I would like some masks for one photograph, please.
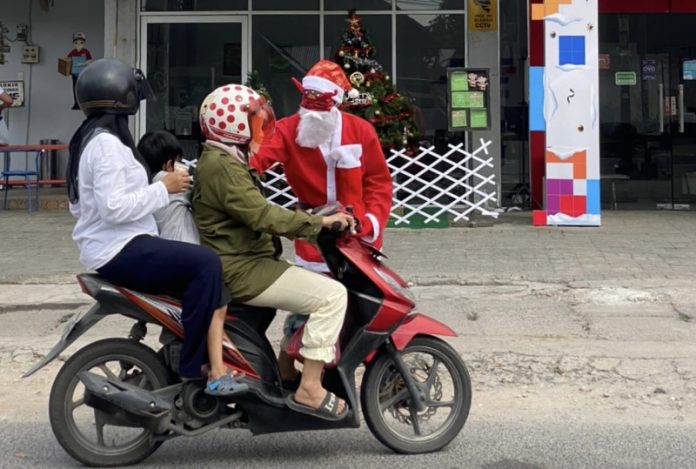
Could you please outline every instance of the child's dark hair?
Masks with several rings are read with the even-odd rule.
[[[138,151],[146,161],[150,169],[151,174],[153,175],[162,170],[162,166],[170,161],[174,162],[177,157],[183,155],[183,149],[176,137],[166,130],[160,130],[152,132],[147,132],[140,140],[137,146]]]

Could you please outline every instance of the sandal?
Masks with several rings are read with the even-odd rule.
[[[346,402],[342,413],[338,413],[338,406],[341,401],[334,393],[327,391],[325,398],[322,401],[318,408],[311,407],[297,402],[294,398],[294,393],[288,396],[286,400],[287,406],[294,411],[326,420],[331,421],[339,421],[343,419],[348,415],[349,408]]]
[[[216,396],[226,397],[238,395],[248,391],[249,387],[246,383],[241,383],[237,381],[231,376],[227,374],[215,380],[208,379],[205,389],[205,393],[209,395]]]

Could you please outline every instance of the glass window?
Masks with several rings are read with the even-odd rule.
[[[330,11],[347,11],[350,9],[356,9],[359,14],[361,11],[376,10],[384,10],[391,11],[392,5],[392,0],[325,0],[324,5],[325,10]]]
[[[509,0],[500,3],[500,56],[501,94],[501,165],[503,205],[529,206],[530,200],[528,181],[529,172],[528,145],[528,117],[526,67],[528,54],[527,33],[527,0]]]
[[[278,117],[284,117],[297,111],[301,95],[291,81],[291,77],[302,78],[310,67],[320,58],[319,39],[319,15],[296,15],[291,18],[292,27],[288,27],[289,20],[287,16],[277,15],[262,15],[253,17],[253,44],[252,67],[259,72],[260,79],[271,94],[274,111]]]
[[[381,64],[386,74],[392,74],[391,66],[392,60],[391,19],[391,15],[365,15],[361,17],[363,27],[366,32],[370,43],[375,47],[376,51],[375,59]],[[328,15],[324,17],[325,19],[325,58],[330,59],[335,59],[335,55],[342,43],[342,37],[347,28],[346,18],[342,16],[332,15]]]
[[[421,123],[423,136],[427,139],[441,143],[448,139],[447,98],[447,67],[463,67],[465,63],[465,18],[464,14],[438,15],[414,15],[397,15],[397,88],[399,92],[410,97],[416,106],[415,112]]]
[[[141,11],[213,11],[248,10],[248,0],[142,0]]]
[[[252,9],[257,10],[319,10],[319,0],[293,0],[290,2],[286,0],[252,0]]]
[[[465,0],[396,0],[397,10],[464,10],[465,6]],[[511,0],[505,0],[503,3],[510,1]]]
[[[203,99],[216,87],[229,83],[239,83],[242,78],[242,62],[241,55],[243,40],[241,23],[166,23],[164,24],[149,24],[147,31],[147,67],[146,74],[156,96],[156,100],[149,100],[147,104],[146,129],[150,131],[164,129],[170,130],[181,140],[186,158],[196,157],[201,136],[198,121],[198,112]]]

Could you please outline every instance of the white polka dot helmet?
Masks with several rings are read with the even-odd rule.
[[[228,144],[237,144],[242,145],[250,142],[255,152],[265,135],[272,133],[275,121],[273,110],[263,97],[251,88],[236,84],[229,84],[218,88],[209,94],[202,103],[199,115],[201,130],[206,139]]]

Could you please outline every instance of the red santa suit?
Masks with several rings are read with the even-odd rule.
[[[379,249],[382,245],[382,234],[391,210],[392,192],[392,180],[377,135],[372,125],[363,119],[341,111],[331,141],[314,148],[301,147],[296,142],[297,130],[300,120],[299,114],[278,120],[273,137],[262,145],[258,153],[252,158],[250,165],[258,171],[263,172],[277,163],[281,163],[289,184],[303,206],[315,207],[328,203],[339,202],[345,206],[352,206],[361,226],[359,236]],[[310,243],[295,240],[296,264],[318,271],[328,271],[317,248]]]

